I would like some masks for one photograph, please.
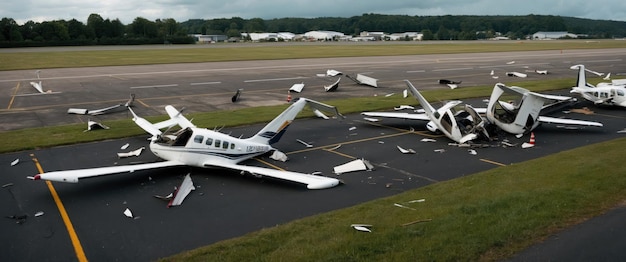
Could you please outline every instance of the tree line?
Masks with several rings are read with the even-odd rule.
[[[523,39],[527,36],[539,31],[566,31],[571,33],[584,35],[589,38],[609,38],[626,36],[626,22],[620,21],[597,20],[545,15],[507,16],[421,16],[366,14],[345,18],[331,17],[309,18],[281,18],[265,20],[260,18],[245,19],[238,17],[210,19],[191,19],[181,23],[171,18],[151,20],[140,17],[135,18],[132,23],[125,25],[118,19],[105,19],[97,14],[90,14],[86,24],[75,19],[38,22],[29,21],[22,25],[17,24],[14,19],[5,17],[0,20],[0,47],[48,46],[65,45],[117,45],[140,44],[194,44],[194,38],[188,35],[193,34],[224,35],[230,37],[240,37],[242,32],[288,32],[299,34],[315,30],[337,31],[349,35],[358,35],[363,31],[383,32],[388,33],[421,32],[424,40],[467,40],[486,39],[500,35],[515,39]]]

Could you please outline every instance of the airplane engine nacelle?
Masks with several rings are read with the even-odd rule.
[[[426,124],[427,129],[432,132],[435,133],[439,132],[438,131],[438,129],[434,122],[430,121]]]

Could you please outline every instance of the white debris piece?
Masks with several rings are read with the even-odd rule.
[[[352,224],[351,227],[358,231],[365,232],[371,233],[370,232],[372,231],[367,227],[371,227],[373,225],[359,224]]]
[[[37,217],[45,215],[44,214],[44,212],[43,211],[39,211],[35,213],[34,216]]]
[[[353,126],[354,127],[350,127],[349,130],[350,131],[356,130],[357,128]]]
[[[511,61],[509,62],[505,63],[509,65],[516,63],[515,62],[515,61]]]
[[[491,76],[495,75],[495,74],[494,70],[491,70],[490,74]]]
[[[129,143],[127,143],[123,145],[120,149],[123,150],[127,149],[129,147]]]
[[[136,150],[124,153],[117,153],[119,159],[120,158],[124,158],[134,156],[139,156],[145,148],[146,147],[142,147],[138,149],[136,149]]]
[[[368,171],[373,169],[373,166],[367,161],[363,159],[357,159],[350,162],[337,166],[334,167],[334,173],[338,175],[341,174],[349,172],[360,171],[368,170]]]
[[[602,79],[604,80],[610,80],[611,73],[610,72],[606,75],[607,76]]]
[[[74,108],[69,108],[67,112],[69,114],[75,114],[84,115],[88,114],[89,110],[88,109]]]
[[[618,131],[616,132],[618,133],[626,133],[626,128]]]
[[[132,211],[128,208],[127,207],[123,213],[125,215],[129,218],[133,218],[133,216]]]
[[[357,74],[356,79],[356,80],[359,84],[372,86],[373,87],[377,87],[377,79],[364,75],[360,74]]]
[[[364,117],[363,119],[370,122],[377,122],[380,120],[375,118]]]
[[[445,152],[445,149],[435,149],[434,152],[441,153]]]
[[[394,110],[398,111],[399,110],[403,110],[408,109],[412,110],[416,109],[412,106],[408,105],[401,105],[397,107],[394,107]]]
[[[394,95],[396,93],[388,93],[390,94],[386,94],[385,97],[389,97]]]
[[[296,139],[296,141],[304,145],[308,148],[310,148],[314,146],[302,140],[298,139]]]
[[[44,92],[42,86],[42,82],[40,81],[38,82],[30,82],[31,85],[40,93],[45,94],[46,92]],[[51,92],[49,91],[47,92],[49,93]]]
[[[330,69],[328,71],[327,69],[326,76],[333,76],[342,75],[342,72],[336,70]]]
[[[403,90],[403,98],[407,98],[408,96],[408,90],[404,89],[406,90]]]
[[[324,114],[320,111],[316,109],[315,108],[314,113],[315,115],[321,118],[325,119],[329,119],[329,117]]]
[[[11,162],[11,166],[14,166],[18,164],[20,160],[18,159],[20,158],[16,159],[15,160]]]
[[[304,83],[299,83],[301,84],[296,84],[292,85],[292,86],[289,90],[289,91],[293,91],[299,93],[303,90],[304,86]]]
[[[341,76],[336,82],[328,86],[324,86],[325,91],[327,92],[331,92],[337,90],[339,86],[339,83],[341,79]]]
[[[416,209],[409,207],[396,203],[394,203],[394,206],[398,207],[412,210],[416,210]]]
[[[535,70],[536,73],[542,75],[546,75],[548,74],[548,70]]]
[[[185,177],[182,183],[174,193],[174,195],[173,199],[169,202],[168,207],[181,205],[185,198],[188,196],[191,191],[195,190],[195,187],[189,173],[185,176]]]
[[[468,150],[469,154],[473,155],[477,155],[477,151],[472,149],[470,149]]]
[[[409,203],[413,203],[424,202],[427,200],[423,199],[416,199],[418,200],[414,200],[407,202]]]
[[[446,85],[452,89],[455,89],[459,86],[456,84],[448,84]]]
[[[84,132],[89,131],[96,129],[109,129],[109,127],[102,124],[98,122],[90,120],[88,120],[88,126],[87,130],[82,131]]]
[[[397,146],[398,149],[401,153],[406,154],[415,154],[416,152],[415,150],[411,149],[405,149],[399,146]]]
[[[419,141],[424,142],[437,142],[435,141],[437,140],[428,138],[424,138]]]
[[[276,150],[275,149],[270,158],[279,161],[286,162],[288,159],[287,155],[280,151]]]
[[[516,72],[507,72],[506,75],[509,76],[513,76],[521,78],[526,78],[527,76],[527,74]]]

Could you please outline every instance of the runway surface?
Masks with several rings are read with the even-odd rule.
[[[375,170],[342,174],[343,185],[327,190],[307,190],[300,185],[240,175],[236,172],[215,169],[175,168],[111,176],[82,181],[78,184],[50,183],[26,180],[26,176],[39,173],[37,164],[46,171],[151,162],[158,159],[148,151],[135,158],[118,159],[116,153],[131,150],[147,145],[146,136],[0,155],[2,174],[0,184],[5,185],[0,202],[4,216],[29,215],[24,220],[4,219],[0,225],[4,233],[0,239],[6,248],[0,255],[2,261],[37,260],[70,261],[82,256],[92,261],[131,260],[152,260],[304,217],[350,206],[441,181],[448,180],[504,165],[516,163],[573,148],[625,136],[616,132],[625,128],[626,110],[593,107],[589,103],[581,103],[596,112],[592,115],[557,113],[558,116],[603,122],[604,127],[569,130],[552,126],[541,126],[536,131],[536,146],[530,149],[495,147],[477,149],[477,155],[470,155],[466,148],[451,147],[447,138],[432,134],[425,129],[424,123],[401,120],[384,120],[378,123],[365,122],[360,115],[349,115],[343,120],[297,119],[275,147],[288,154],[290,160],[284,163],[264,157],[242,163],[305,172],[321,171],[323,175],[335,177],[332,167],[362,157],[375,165]],[[410,78],[418,88],[441,88],[435,81],[443,77],[463,81],[463,86],[495,83],[489,74],[492,69],[502,72],[516,66],[516,71],[534,67],[553,71],[549,76],[532,75],[528,78],[555,77],[573,77],[576,73],[568,67],[580,62],[597,71],[624,72],[623,56],[604,50],[587,50],[565,55],[555,51],[402,57],[324,59],[176,65],[48,70],[44,87],[62,93],[50,95],[16,96],[33,91],[25,87],[30,71],[0,72],[1,104],[13,99],[11,108],[1,111],[3,122],[13,117],[31,119],[9,129],[84,121],[84,116],[65,115],[68,106],[99,106],[95,101],[124,101],[129,89],[136,89],[140,102],[135,106],[139,115],[164,114],[163,107],[166,103],[188,108],[190,112],[283,103],[290,84],[304,81],[307,85],[302,96],[322,100],[339,97],[400,93],[404,87],[401,80]],[[320,88],[330,79],[315,76],[331,68],[348,73],[367,73],[380,78],[382,87],[377,89],[353,84],[342,85],[338,93],[324,93]],[[180,207],[167,208],[166,203],[152,196],[169,194],[190,172],[196,188]],[[252,135],[263,126],[256,125],[222,130],[235,137]],[[241,103],[231,103],[230,98],[236,89],[244,87],[245,91]],[[401,154],[395,146],[414,149],[417,154]],[[123,114],[102,115],[102,119],[129,118]],[[513,143],[521,144],[529,139],[508,137]],[[134,213],[134,219],[122,214],[127,207]],[[300,139],[315,146],[309,149],[295,140]],[[420,142],[421,138],[435,138],[436,142]],[[482,100],[467,101],[480,107]],[[9,166],[14,159],[20,159],[19,165]],[[119,149],[126,143],[131,144],[127,150]],[[504,75],[498,80],[507,83]],[[212,82],[217,84],[191,85]]]

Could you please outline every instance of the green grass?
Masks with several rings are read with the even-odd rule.
[[[621,164],[626,138],[571,150],[522,163],[498,168],[450,181],[435,184],[382,199],[372,201],[351,207],[302,219],[176,255],[162,261],[474,261],[480,260],[495,261],[507,258],[531,244],[573,224],[599,214],[623,201],[626,194],[626,166]],[[372,224],[373,233],[358,232],[348,226],[354,223]],[[412,210],[395,207],[393,203],[401,203],[417,210]],[[404,226],[408,222],[429,219],[433,220]],[[427,199],[422,203],[406,203],[417,199]]]
[[[604,40],[591,42],[579,40],[569,40],[567,41],[484,41],[438,42],[431,41],[421,42],[397,42],[382,44],[363,43],[365,44],[334,43],[328,44],[324,43],[304,44],[295,43],[277,46],[273,46],[249,44],[222,44],[205,48],[192,48],[176,47],[161,49],[152,48],[127,50],[74,51],[12,52],[0,52],[0,70],[10,70],[104,66],[157,64],[229,61],[264,60],[310,58],[341,57],[415,55],[428,54],[523,51],[580,49],[611,48],[626,48],[626,41]]]

